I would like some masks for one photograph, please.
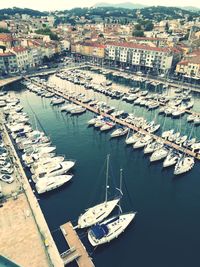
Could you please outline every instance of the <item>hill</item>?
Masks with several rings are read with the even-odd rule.
[[[146,7],[146,5],[144,5],[137,3],[133,4],[135,3],[128,2],[116,4],[107,3],[105,2],[100,2],[102,3],[98,3],[93,6],[96,7],[110,7],[119,8],[134,9],[140,9]]]
[[[45,16],[49,13],[47,12],[43,12],[36,10],[29,9],[27,8],[22,8],[14,7],[12,8],[0,9],[0,16],[4,16],[9,15],[7,16],[12,16],[16,14],[21,14],[19,15],[26,14],[32,16],[38,17]]]

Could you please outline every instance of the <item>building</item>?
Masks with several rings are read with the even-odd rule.
[[[10,52],[3,52],[5,53],[0,53],[0,74],[2,75],[9,74],[13,74],[18,72],[18,68],[16,55],[14,53]]]
[[[122,64],[131,66],[145,70],[152,70],[162,72],[166,72],[170,70],[172,68],[173,64],[173,53],[171,49],[169,48],[152,47],[150,46],[134,43],[130,43],[125,42],[121,43],[110,43],[106,45],[106,59],[109,60],[114,61],[117,63],[122,63]]]
[[[12,52],[16,55],[17,63],[19,71],[25,70],[29,68],[30,67],[29,60],[28,50],[25,48],[21,46],[16,47],[12,48]]]
[[[200,78],[200,51],[196,51],[192,53],[187,55],[184,59],[177,64],[176,69],[176,73],[179,75],[183,75],[191,77],[196,77]]]
[[[101,44],[90,42],[84,43],[79,43],[73,46],[74,52],[86,57],[101,59],[103,59],[105,56],[105,50],[106,46]]]
[[[14,46],[14,40],[11,34],[4,33],[0,33],[0,46],[4,46],[6,48],[10,48]]]

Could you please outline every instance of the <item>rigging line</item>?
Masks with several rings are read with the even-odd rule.
[[[124,187],[127,193],[126,195],[127,195],[129,203],[130,203],[132,209],[133,207],[133,202],[128,190],[128,187],[127,186],[125,177],[124,176],[123,181]]]
[[[39,124],[41,128],[45,134],[46,136],[47,134],[45,130],[37,116],[30,104],[28,100],[27,95],[26,96],[27,103],[30,108],[32,112],[35,116],[35,117]]]

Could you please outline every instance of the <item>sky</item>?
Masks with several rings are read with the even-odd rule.
[[[97,3],[101,2],[112,3],[116,4],[117,3],[129,2],[134,3],[138,3],[146,5],[152,5],[173,6],[194,6],[200,8],[200,0],[163,0],[162,1],[158,0],[140,0],[136,1],[122,0],[99,0],[101,1],[95,0],[0,0],[0,9],[4,8],[13,7],[31,8],[32,9],[40,10],[44,11],[59,10],[70,9],[76,7],[88,7],[92,6]]]

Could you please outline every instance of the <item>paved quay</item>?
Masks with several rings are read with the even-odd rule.
[[[2,208],[0,210],[0,235],[1,239],[0,246],[0,253],[4,256],[10,259],[15,262],[19,265],[23,267],[46,267],[50,266],[45,250],[32,213],[24,193],[23,193],[19,195],[18,194],[17,199],[10,199],[4,203]]]
[[[0,88],[7,85],[20,80],[23,78],[20,76],[15,76],[17,77],[13,77],[2,79],[0,79]]]
[[[5,125],[2,122],[3,138],[9,150],[9,153],[12,154],[13,162],[17,171],[17,178],[21,185],[21,190],[14,197],[10,196],[0,209],[0,235],[1,239],[0,246],[0,253],[4,256],[9,258],[23,267],[44,267],[48,266],[60,267],[64,266],[63,260],[61,258],[53,239],[40,207],[37,199],[33,193],[27,178],[17,154],[9,136]]]

